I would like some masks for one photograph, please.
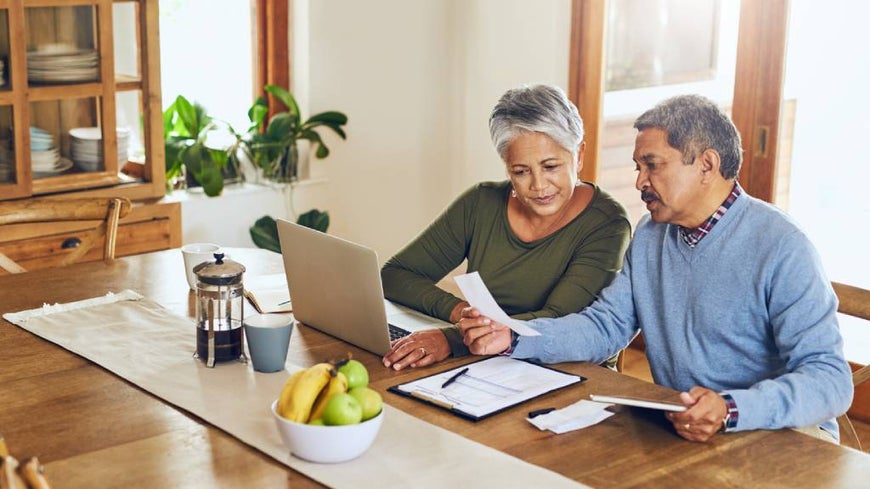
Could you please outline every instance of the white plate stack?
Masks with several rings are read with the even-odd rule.
[[[102,135],[101,127],[81,127],[71,129],[69,133],[71,138],[71,156],[76,166],[85,171],[98,171],[104,169]],[[118,160],[119,168],[127,161],[129,137],[129,129],[123,128],[117,128],[117,140]]]
[[[30,127],[31,151],[31,166],[34,177],[44,177],[54,175],[67,170],[72,166],[72,162],[65,158],[61,158],[58,150],[55,145],[53,137],[50,133],[42,129],[35,127]]]
[[[96,81],[99,77],[99,53],[92,49],[79,49],[74,46],[66,44],[50,44],[41,46],[35,51],[27,52],[27,74],[29,82],[46,83],[68,83],[90,81]]]

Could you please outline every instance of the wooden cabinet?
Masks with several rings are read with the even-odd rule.
[[[0,0],[0,60],[2,64],[2,83],[0,87],[0,200],[81,195],[114,195],[127,197],[134,201],[137,215],[161,215],[172,239],[143,240],[137,244],[122,238],[135,239],[140,233],[121,234],[118,242],[119,254],[165,248],[168,242],[180,242],[180,211],[177,203],[160,202],[165,193],[165,170],[160,89],[158,0]],[[0,242],[8,245],[8,234]],[[128,217],[126,226],[134,226]]]
[[[96,223],[82,221],[59,225],[55,223],[32,225],[6,225],[0,238],[0,253],[4,254],[29,271],[58,266],[66,255],[73,252],[76,246]],[[116,257],[125,256],[163,249],[175,248],[181,245],[180,234],[180,206],[175,202],[135,202],[130,214],[120,221],[117,237]],[[101,246],[95,246],[81,261],[94,261],[102,259],[103,253]],[[1,268],[0,275],[6,274]]]

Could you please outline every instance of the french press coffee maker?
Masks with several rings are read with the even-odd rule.
[[[242,279],[245,266],[224,257],[224,253],[214,253],[215,262],[208,261],[196,265],[193,270],[196,277],[196,356],[205,363],[207,367],[214,367],[215,363],[235,360],[248,361],[244,353],[244,343],[242,329],[244,318],[244,289]]]

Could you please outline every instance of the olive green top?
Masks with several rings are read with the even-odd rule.
[[[580,311],[594,300],[601,289],[610,283],[622,265],[622,259],[630,238],[630,225],[625,209],[607,193],[595,186],[593,198],[582,212],[565,226],[547,237],[530,242],[521,241],[510,228],[507,215],[507,206],[511,188],[509,181],[480,183],[466,191],[445,210],[428,228],[385,264],[381,272],[385,295],[388,299],[447,321],[451,312],[461,299],[434,285],[467,259],[467,272],[477,271],[497,302],[508,315],[518,319],[561,316]],[[467,355],[468,351],[455,325],[444,329],[453,356]]]

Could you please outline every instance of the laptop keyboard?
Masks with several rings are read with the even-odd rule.
[[[392,324],[388,324],[389,327],[390,341],[393,341],[408,335],[411,333],[408,331]]]

